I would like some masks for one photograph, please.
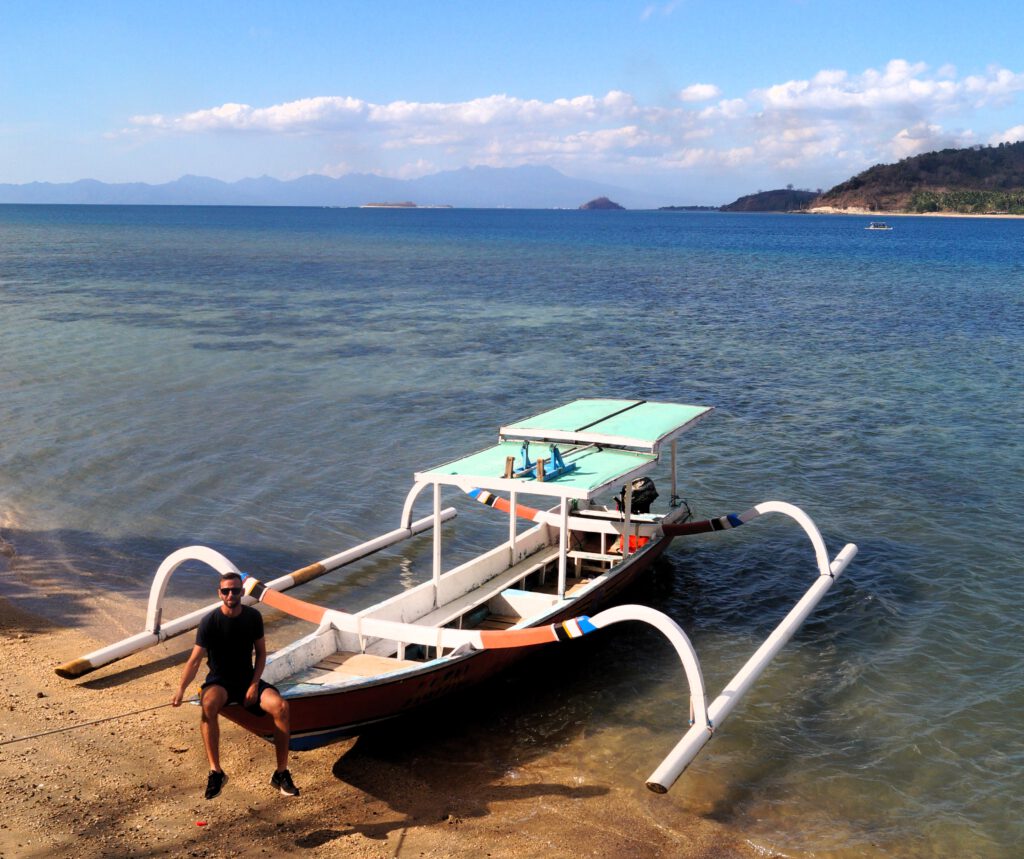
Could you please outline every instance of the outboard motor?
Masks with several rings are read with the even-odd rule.
[[[654,482],[648,477],[641,477],[632,481],[632,493],[631,514],[646,514],[650,512],[651,506],[658,495]],[[620,513],[624,512],[626,488],[625,485],[615,499],[616,505]]]

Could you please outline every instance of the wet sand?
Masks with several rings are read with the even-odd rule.
[[[667,820],[660,797],[631,785],[586,782],[564,756],[541,751],[507,762],[482,753],[479,765],[444,752],[460,738],[442,730],[422,737],[396,727],[293,756],[291,769],[303,795],[293,799],[282,797],[268,785],[274,757],[270,746],[222,719],[222,763],[230,779],[220,797],[208,802],[203,797],[207,767],[198,729],[198,708],[187,705],[177,709],[167,707],[0,747],[0,857],[147,857],[166,856],[541,857],[583,855],[602,857],[749,857],[766,855],[714,820],[674,813]],[[163,704],[170,699],[192,639],[188,634],[71,682],[55,676],[53,666],[106,644],[82,630],[60,628],[0,597],[0,704],[3,714],[0,742]]]

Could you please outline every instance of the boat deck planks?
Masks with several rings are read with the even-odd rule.
[[[565,593],[566,597],[570,597],[590,584],[594,580],[589,577],[575,579],[569,577],[566,582],[566,589]],[[535,593],[540,593],[552,595],[557,595],[557,582],[545,582],[534,589]]]
[[[421,663],[357,652],[339,651],[325,658],[313,666],[290,677],[287,684],[330,685],[351,679],[370,677],[388,673],[406,668],[418,667]]]
[[[477,628],[484,630],[502,630],[510,628],[520,621],[522,618],[516,616],[489,614],[483,621],[478,624]]]

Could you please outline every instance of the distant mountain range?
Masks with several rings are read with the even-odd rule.
[[[0,184],[0,203],[162,205],[352,206],[395,201],[414,201],[417,205],[492,208],[577,208],[586,201],[602,196],[620,201],[628,208],[653,208],[663,201],[639,191],[570,177],[544,165],[510,168],[475,167],[443,172],[408,180],[393,179],[370,174],[351,174],[338,178],[312,174],[288,182],[265,176],[230,182],[190,175],[164,184],[127,183],[110,184],[90,179],[69,183]]]
[[[242,205],[261,206],[361,206],[371,204],[413,203],[419,206],[449,206],[462,208],[593,209],[595,199],[607,198],[628,209],[711,210],[716,207],[664,206],[665,199],[646,192],[570,177],[546,166],[478,167],[442,172],[406,181],[369,174],[351,174],[338,178],[314,174],[286,181],[265,176],[230,182],[190,175],[164,184],[127,183],[110,184],[90,179],[69,183],[0,184],[0,204]],[[858,211],[1000,213],[1024,214],[1024,146],[1024,142],[926,153],[888,165],[877,165],[822,194],[789,188],[752,194],[720,207],[721,211]]]

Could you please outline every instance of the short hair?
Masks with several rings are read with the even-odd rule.
[[[220,575],[220,581],[229,580],[237,580],[241,583],[241,577],[239,573],[235,572],[225,572]]]

